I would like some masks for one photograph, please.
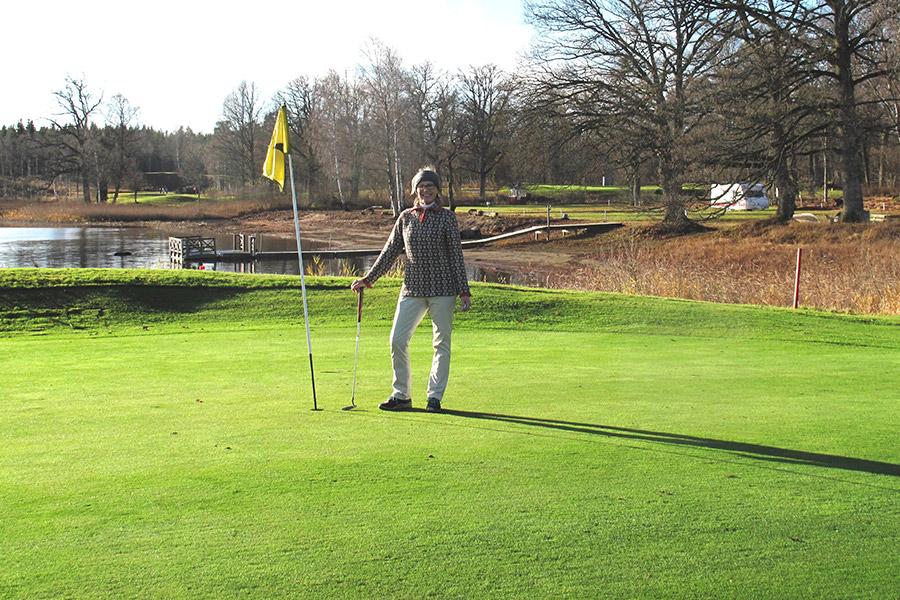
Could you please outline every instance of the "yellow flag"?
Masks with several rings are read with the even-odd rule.
[[[285,179],[285,157],[290,151],[289,139],[286,113],[286,109],[283,105],[278,112],[272,137],[267,153],[263,169],[263,175],[268,178],[275,181],[279,184],[281,190],[283,190]]]

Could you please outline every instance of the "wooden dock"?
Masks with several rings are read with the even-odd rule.
[[[625,224],[618,222],[581,223],[571,222],[572,223],[534,226],[524,229],[475,240],[463,240],[462,245],[464,250],[468,248],[475,248],[501,241],[525,235],[538,235],[552,231],[561,231],[576,234],[587,232],[594,233],[602,233],[616,229],[623,226]]]
[[[257,251],[255,236],[239,235],[235,235],[235,250],[217,250],[215,238],[204,238],[200,236],[176,237],[169,237],[170,260],[174,266],[186,263],[247,262],[266,260],[297,260],[297,251]],[[622,227],[623,223],[613,222],[591,223],[574,223],[541,225],[480,239],[461,241],[463,250],[475,248],[521,236],[547,234],[551,231],[562,231],[576,234],[584,232],[601,233]],[[303,250],[303,258],[317,257],[321,259],[344,258],[354,258],[370,256],[376,256],[381,252],[381,248],[363,249],[321,249]]]

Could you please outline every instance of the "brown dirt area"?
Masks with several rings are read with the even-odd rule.
[[[731,245],[757,242],[766,247],[773,245],[834,243],[849,234],[846,227],[811,226],[807,224],[779,225],[771,221],[726,226],[718,225],[699,227],[695,233],[684,236],[664,236],[662,240],[643,224],[629,224],[608,234],[565,236],[556,230],[548,243],[543,232],[537,236],[527,235],[477,248],[470,248],[465,251],[467,263],[483,269],[521,275],[529,279],[554,278],[597,268],[598,261],[609,260],[605,248],[632,248],[636,245],[683,244],[689,239],[702,245]],[[326,243],[335,248],[380,248],[388,237],[394,221],[391,211],[380,208],[358,211],[301,211],[299,216],[301,236],[311,241]],[[264,233],[292,237],[294,233],[293,213],[289,210],[252,214],[209,223],[183,223],[186,230],[198,233]],[[462,232],[478,230],[481,238],[547,223],[545,218],[537,217],[528,218],[472,214],[460,211],[457,216]],[[898,230],[896,222],[873,228],[862,226],[856,236],[871,228],[865,235],[895,238]],[[553,224],[578,222],[553,220]]]
[[[555,233],[552,244],[526,236],[509,241],[466,250],[467,261],[476,266],[509,272],[548,274],[578,263],[584,251],[579,245],[564,242],[559,233]],[[395,220],[390,210],[368,209],[361,211],[300,211],[299,218],[301,236],[307,239],[330,244],[333,248],[380,248],[387,239]],[[293,212],[285,210],[243,216],[221,222],[204,224],[203,231],[209,233],[264,233],[289,236],[294,234]],[[458,211],[457,216],[462,232],[477,230],[482,238],[546,223],[547,219],[481,215]]]

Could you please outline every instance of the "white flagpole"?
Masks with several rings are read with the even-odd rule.
[[[312,351],[311,347],[309,322],[304,269],[299,225],[299,221],[294,179],[292,160],[292,156],[289,152],[287,155],[289,166],[292,195],[293,214],[294,218],[301,282],[302,297],[307,339],[307,345],[309,353],[310,372],[311,376],[314,405],[314,410],[318,410],[316,396]]]

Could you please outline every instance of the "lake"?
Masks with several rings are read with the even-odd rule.
[[[156,269],[182,268],[169,262],[168,237],[195,236],[196,232],[168,231],[146,228],[114,227],[65,227],[0,227],[0,268],[123,268]],[[223,271],[298,275],[299,269],[298,260],[262,260],[244,263],[219,262],[202,264],[205,269]],[[540,286],[540,279],[511,273],[467,265],[467,275],[471,281]],[[317,272],[327,275],[348,275],[348,266],[354,274],[362,274],[370,267],[375,256],[349,259],[329,259],[316,266]],[[269,235],[258,235],[256,249],[260,251],[296,251],[296,240],[292,237]],[[233,235],[215,235],[218,250],[225,250],[234,248]],[[328,245],[302,240],[304,250],[326,249]],[[304,257],[305,266],[308,273],[313,261]],[[198,264],[190,264],[186,268],[199,268]]]

